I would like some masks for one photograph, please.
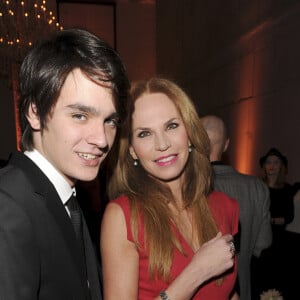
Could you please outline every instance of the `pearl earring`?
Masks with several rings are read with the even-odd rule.
[[[188,148],[188,152],[191,153],[192,151],[192,147],[190,145]]]
[[[133,164],[136,168],[138,165],[138,160],[134,160]]]

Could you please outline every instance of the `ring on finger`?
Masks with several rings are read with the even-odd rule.
[[[228,243],[230,247],[230,251],[232,254],[233,257],[235,254],[235,246],[233,241],[229,241]]]

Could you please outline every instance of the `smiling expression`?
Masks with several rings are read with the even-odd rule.
[[[138,159],[143,168],[152,176],[164,182],[168,182],[180,179],[188,159],[189,154],[188,150],[189,142],[186,129],[180,114],[171,100],[164,93],[154,93],[150,94],[144,94],[135,101],[135,109],[132,118],[132,144],[130,147],[130,152],[133,158]]]
[[[34,131],[34,146],[65,178],[72,187],[77,180],[89,181],[92,180],[97,176],[100,165],[106,156],[112,145],[116,134],[116,125],[118,120],[111,90],[96,83],[88,79],[79,69],[76,69],[68,75],[62,89],[57,102],[47,120],[45,128],[41,132],[39,119],[35,112],[35,107],[30,107],[28,115],[28,119]]]

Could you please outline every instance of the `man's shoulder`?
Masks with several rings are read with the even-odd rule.
[[[229,165],[216,165],[218,166],[213,166],[214,174],[216,178],[222,178],[227,179],[225,178],[232,179],[230,178],[238,179],[245,182],[250,183],[262,185],[266,185],[265,184],[259,177],[253,175],[241,173],[238,171],[233,167]]]
[[[226,203],[230,205],[236,206],[237,200],[232,197],[226,193],[222,191],[215,190],[211,192],[208,197],[209,202],[214,203],[218,203],[218,206],[222,201],[222,203]]]

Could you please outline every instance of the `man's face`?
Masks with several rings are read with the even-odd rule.
[[[77,180],[90,181],[97,176],[100,164],[102,163],[113,143],[116,133],[116,124],[118,119],[111,90],[95,83],[87,78],[79,69],[75,69],[66,79],[57,102],[47,120],[45,128],[41,132],[39,118],[34,112],[34,107],[30,111],[28,117],[30,123],[34,131],[34,146],[65,178],[72,187]]]

